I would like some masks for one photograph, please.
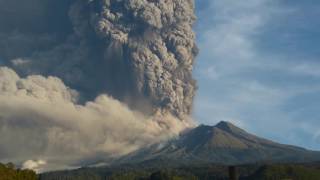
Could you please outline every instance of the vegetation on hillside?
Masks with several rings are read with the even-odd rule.
[[[16,169],[14,165],[11,163],[5,164],[1,164],[0,162],[0,180],[37,180],[37,176],[35,172],[31,170],[26,170]]]

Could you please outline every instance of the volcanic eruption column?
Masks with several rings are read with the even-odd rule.
[[[135,97],[145,99],[156,109],[162,112],[169,112],[182,119],[191,113],[193,97],[195,93],[196,85],[195,81],[192,77],[192,72],[194,60],[197,53],[197,48],[195,44],[195,35],[192,29],[192,26],[195,20],[194,11],[194,4],[193,0],[95,0],[93,1],[77,1],[71,8],[70,14],[74,27],[76,33],[83,39],[88,39],[94,33],[103,41],[104,51],[104,63],[109,67],[115,64],[118,66],[118,71],[113,74],[121,73],[120,76],[125,76],[126,81],[122,81],[118,89],[127,87],[131,97]]]
[[[162,142],[176,135],[193,124],[189,117],[191,113],[196,84],[192,76],[193,63],[198,50],[195,44],[195,35],[191,27],[195,20],[193,0],[31,0],[27,1],[13,0],[0,0],[0,65],[6,67],[0,67],[0,137],[0,161],[32,165],[37,164],[38,170],[60,169],[68,166],[72,167],[101,162],[107,162],[112,158],[124,155],[150,144]]]

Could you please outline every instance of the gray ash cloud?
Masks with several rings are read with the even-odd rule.
[[[123,63],[124,69],[128,68],[132,81],[130,81],[134,91],[139,95],[143,96],[155,106],[165,111],[170,112],[181,118],[184,114],[190,114],[195,90],[195,82],[192,78],[192,72],[194,60],[197,53],[197,48],[195,44],[195,36],[192,27],[195,19],[194,12],[194,4],[193,0],[133,0],[111,1],[93,1],[89,4],[83,3],[76,4],[74,7],[76,16],[81,16],[81,9],[88,6],[93,9],[89,15],[90,19],[90,24],[93,26],[96,33],[104,42],[107,48],[105,54],[107,61],[110,56],[115,60]],[[86,27],[80,23],[80,27]],[[83,28],[78,31],[85,31]]]
[[[148,113],[159,111],[172,114],[182,119],[191,113],[193,99],[196,87],[195,81],[192,77],[192,72],[194,60],[197,53],[197,48],[195,44],[195,35],[191,27],[195,21],[193,0],[91,0],[65,1],[59,0],[55,2],[48,0],[44,1],[32,0],[35,6],[22,3],[20,7],[18,2],[2,0],[0,4],[4,5],[0,12],[8,14],[9,19],[0,19],[5,28],[1,28],[0,56],[7,61],[7,64],[22,75],[38,74],[59,76],[68,85],[80,91],[83,96],[83,101],[94,98],[101,93],[107,93],[137,109],[143,111],[147,109]],[[56,12],[50,7],[59,7]],[[21,20],[17,19],[20,15],[25,18]]]
[[[36,165],[37,170],[49,170],[86,165],[99,161],[107,164],[109,160],[129,153],[147,145],[164,141],[176,136],[185,129],[195,125],[190,118],[192,103],[196,88],[196,83],[192,76],[193,64],[198,51],[195,42],[195,35],[191,27],[195,21],[193,0],[30,0],[26,1],[14,0],[0,0],[0,135],[5,138],[0,138],[0,161],[9,161],[19,164]]]

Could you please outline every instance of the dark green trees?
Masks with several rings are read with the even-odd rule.
[[[37,176],[35,172],[31,170],[24,170],[16,169],[14,165],[11,163],[9,163],[5,165],[0,163],[0,179],[3,180],[36,180],[37,178]]]

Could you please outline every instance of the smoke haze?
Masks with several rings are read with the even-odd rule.
[[[38,171],[75,167],[102,162],[106,162],[153,143],[164,141],[177,135],[186,128],[191,127],[193,123],[189,116],[192,110],[192,103],[196,88],[196,84],[192,77],[193,63],[198,50],[195,44],[195,37],[192,27],[195,20],[193,0],[32,0],[27,2],[16,0],[0,0],[0,72],[0,136],[0,161],[11,161],[21,164],[25,167],[32,167]]]

